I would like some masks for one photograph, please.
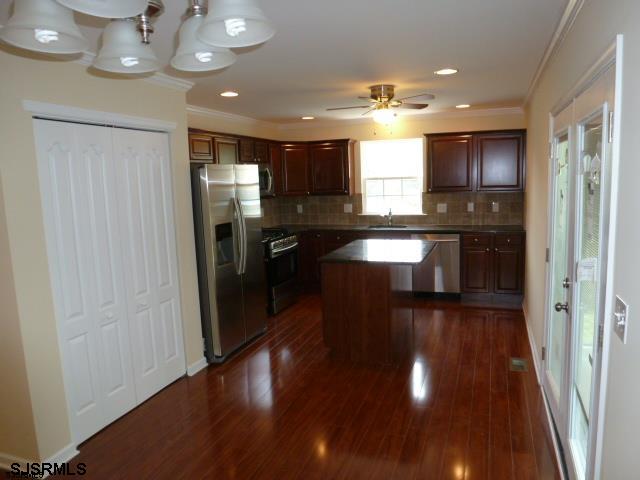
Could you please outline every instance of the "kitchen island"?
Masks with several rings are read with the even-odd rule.
[[[413,346],[413,311],[411,302],[413,267],[424,262],[435,247],[435,242],[420,240],[367,239],[354,241],[320,258],[323,312],[323,335],[325,343],[336,357],[356,362],[371,364],[388,364],[397,363],[410,354]]]

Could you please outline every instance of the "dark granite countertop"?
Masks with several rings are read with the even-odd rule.
[[[358,262],[363,263],[380,263],[400,265],[413,265],[421,263],[435,247],[436,243],[422,240],[380,239],[368,239],[366,240],[356,240],[320,258],[319,262],[348,263]]]
[[[520,233],[525,231],[523,225],[409,225],[405,228],[371,228],[366,225],[317,225],[287,224],[279,226],[293,233],[308,231],[350,231],[387,232],[391,231],[395,232],[418,233],[455,233],[474,232],[497,233],[503,232],[508,233]]]

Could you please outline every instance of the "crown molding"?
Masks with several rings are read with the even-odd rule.
[[[187,92],[195,85],[193,82],[186,80],[177,78],[160,72],[157,72],[151,76],[139,77],[142,80],[157,85],[180,91]],[[96,55],[91,52],[84,52],[78,59],[74,60],[74,63],[89,67],[93,64]],[[137,77],[131,77],[134,78],[139,78]]]
[[[409,115],[402,117],[404,122],[422,122],[429,119],[456,118],[465,118],[480,117],[499,116],[522,115],[525,113],[523,107],[509,107],[450,111],[430,112],[419,115]],[[282,131],[331,127],[336,127],[371,123],[373,121],[371,117],[361,117],[363,118],[350,119],[315,121],[295,122],[283,124],[277,124],[275,127]]]
[[[557,26],[553,36],[538,66],[531,82],[524,101],[524,105],[528,104],[534,91],[537,86],[544,71],[549,63],[555,55],[564,41],[567,35],[573,26],[577,17],[586,0],[569,0],[564,12]]]
[[[280,124],[278,124],[240,115],[192,105],[187,105],[187,112],[191,114],[225,121],[230,121],[243,124],[255,126],[257,125],[278,130]]]

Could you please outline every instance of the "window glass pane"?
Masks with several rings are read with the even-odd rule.
[[[366,202],[367,213],[382,213],[384,207],[383,204],[384,199],[380,196],[381,197],[367,197]]]
[[[366,194],[369,196],[383,195],[383,180],[366,180]]]
[[[404,179],[402,181],[403,195],[419,195],[421,194],[417,179]]]
[[[384,180],[384,196],[391,195],[402,195],[402,180]]]

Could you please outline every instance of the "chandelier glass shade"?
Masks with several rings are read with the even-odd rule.
[[[376,109],[373,113],[373,118],[376,123],[384,125],[389,125],[394,123],[397,118],[395,113],[389,106],[383,107]]]
[[[117,73],[132,74],[150,73],[157,70],[160,66],[159,62],[150,45],[143,43],[135,21],[126,19],[124,20],[113,20],[106,27],[103,34],[103,45],[94,61],[93,66],[100,70]]]
[[[198,32],[198,38],[207,44],[229,48],[238,48],[247,47],[263,43],[274,37],[275,29],[255,0],[209,0],[209,12]]]
[[[61,5],[54,0],[16,0],[14,4],[14,13],[0,32],[0,39],[7,43],[17,47],[37,52],[57,54],[76,54],[85,51],[88,45],[74,20],[73,11]]]
[[[61,4],[73,10],[93,16],[105,18],[123,18],[134,17],[142,13],[147,8],[147,0],[56,0]]]
[[[179,32],[179,44],[175,56],[171,59],[171,64],[175,69],[194,72],[219,70],[227,67],[235,63],[237,55],[227,48],[211,46],[202,42],[198,39],[196,34],[204,20],[204,16],[200,14],[194,14],[183,22]]]

